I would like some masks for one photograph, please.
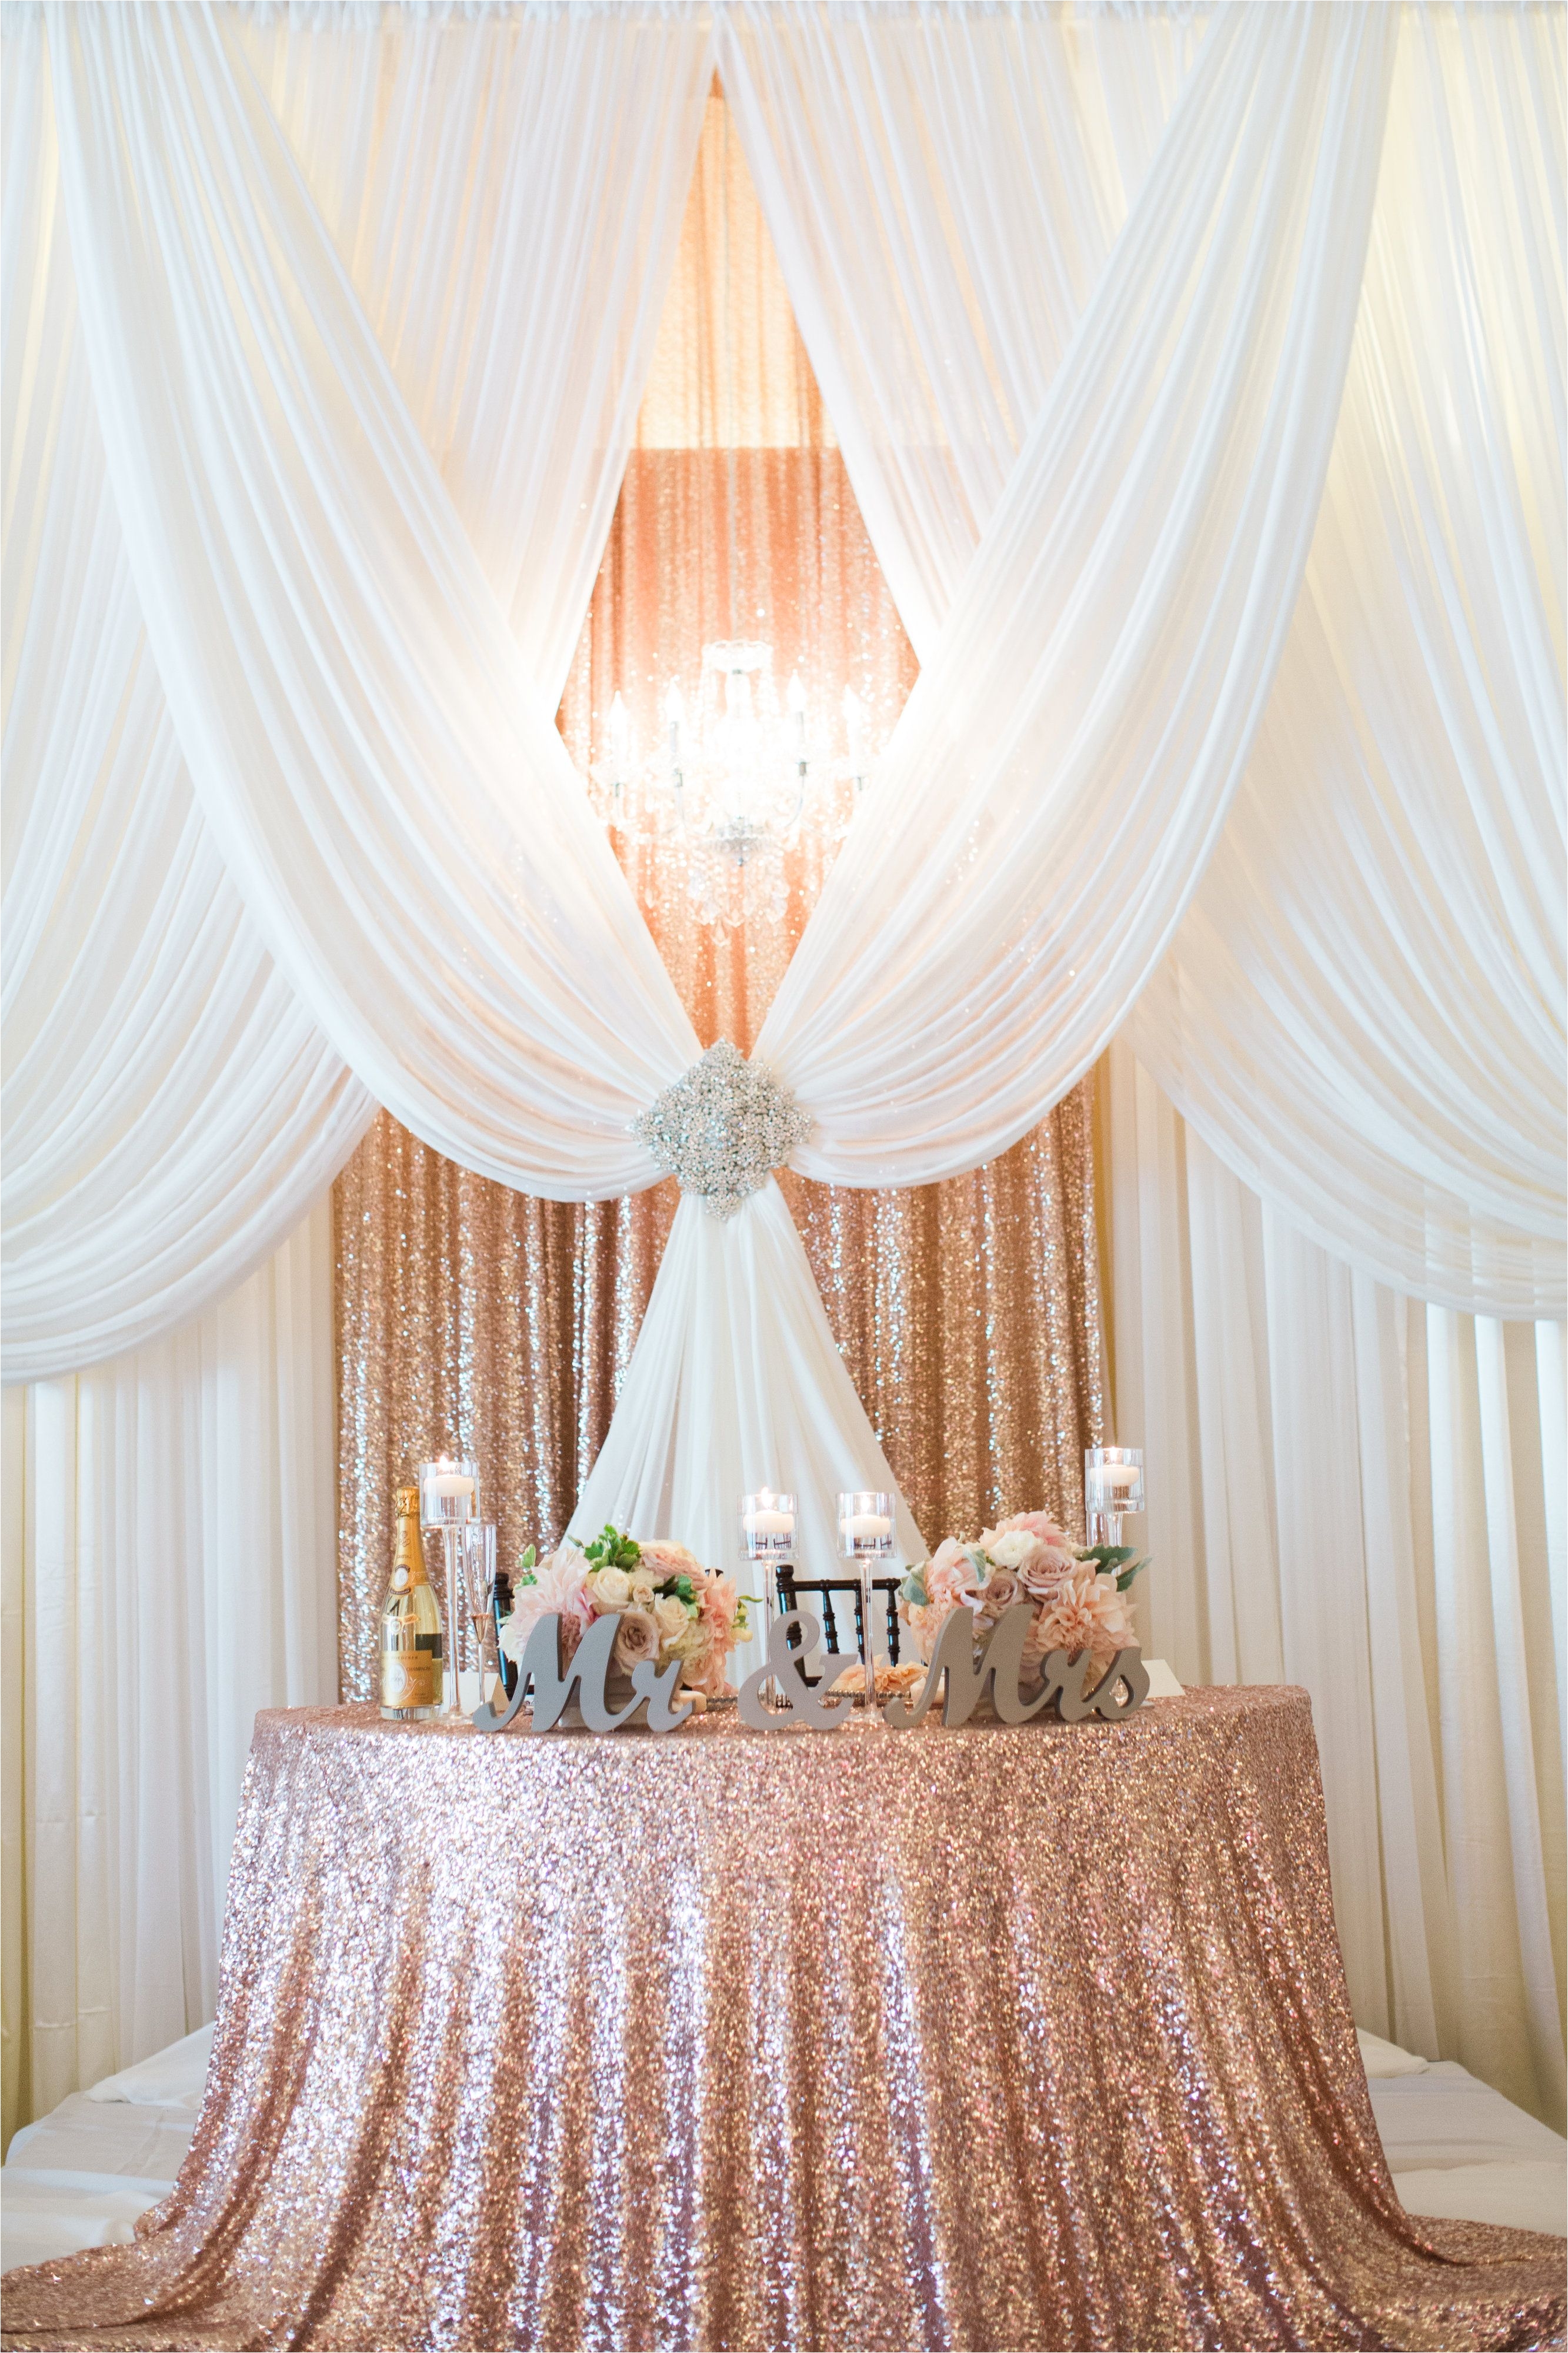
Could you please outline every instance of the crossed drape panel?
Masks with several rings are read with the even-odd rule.
[[[106,403],[100,348],[90,384],[60,192],[49,56],[38,11],[6,11],[6,720],[5,724],[6,1378],[94,1362],[170,1327],[241,1279],[292,1228],[351,1150],[374,1104],[274,962],[196,802],[145,633],[99,423]],[[266,88],[292,147],[272,159],[287,178],[302,172],[393,371],[547,698],[558,693],[597,563],[680,219],[710,68],[701,27],[563,11],[470,23],[396,15],[219,19],[226,68],[241,86]],[[364,860],[382,935],[416,955],[395,888]]]
[[[1394,30],[1386,10],[1221,10],[1210,26],[1141,190],[984,530],[909,702],[757,1041],[819,1123],[795,1164],[820,1179],[871,1184],[929,1182],[979,1164],[1013,1144],[1091,1064],[1141,989],[1205,865],[1266,700],[1311,533],[1355,308]]]
[[[1390,129],[1390,168],[1405,199],[1377,207],[1362,310],[1321,512],[1292,634],[1248,773],[1190,912],[1132,1020],[1136,1049],[1213,1150],[1315,1239],[1380,1279],[1448,1308],[1517,1316],[1563,1313],[1564,942],[1563,418],[1563,19],[1556,10],[1415,22],[1406,33]]]
[[[363,1084],[438,1149],[529,1190],[593,1198],[652,1177],[627,1122],[695,1053],[695,1040],[552,726],[549,709],[229,19],[197,9],[49,14],[66,211],[107,459],[147,629],[203,811],[248,911],[299,997]],[[1386,11],[1222,12],[1205,37],[1157,157],[1037,417],[764,1032],[763,1046],[818,1122],[802,1166],[868,1183],[921,1180],[977,1164],[1019,1135],[1073,1080],[1121,1016],[1190,893],[1251,742],[1310,536],[1353,313],[1394,36]],[[590,1502],[658,1496],[663,1525],[687,1494],[773,1474],[770,1430],[821,1425],[835,1364],[821,1304],[764,1192],[718,1238],[714,1284],[661,1284]],[[721,1464],[708,1453],[715,1392],[746,1396],[762,1363],[762,1412]],[[839,1472],[891,1484],[860,1416]],[[685,1203],[676,1263],[698,1266]]]
[[[5,1378],[29,1377],[104,1360],[182,1321],[247,1278],[310,1210],[374,1110],[273,966],[197,813],[144,633],[104,468],[62,226],[41,27],[37,17],[5,40],[6,186],[3,309],[6,492],[3,591],[6,616],[3,945]]]
[[[1328,483],[1307,580],[1256,751],[1213,865],[1133,1018],[1141,1050],[1218,1153],[1312,1232],[1378,1277],[1455,1306],[1524,1315],[1563,1310],[1562,376],[1562,22],[1551,10],[1412,16],[1400,31],[1389,155]],[[1076,363],[1173,138],[1196,37],[1190,26],[1099,14],[1069,31],[1060,20],[751,0],[727,16],[721,57],[796,309],[864,512],[930,681],[944,621],[976,587],[996,522],[1018,491],[1028,421]],[[1144,844],[1119,840],[1132,928]],[[1092,670],[1087,692],[1114,690],[1114,671]],[[1090,1013],[1085,961],[1072,974]]]
[[[816,1123],[793,1163],[816,1176],[866,1185],[925,1182],[977,1165],[1010,1145],[1078,1078],[1124,1012],[1190,892],[1251,741],[1310,538],[1355,304],[1355,276],[1375,174],[1392,30],[1381,11],[1224,12],[1210,30],[1127,229],[1030,432],[765,1021],[755,1050],[790,1083]],[[690,1528],[693,1543],[724,1543],[729,1497],[787,1472],[803,1494],[803,1538],[816,1556],[834,1548],[826,1471],[841,1373],[777,1187],[770,1183],[716,1236],[684,1198],[610,1429],[573,1519],[581,1533],[606,1519]],[[815,1493],[798,1466],[821,1466]],[[737,94],[744,72],[725,48]]]

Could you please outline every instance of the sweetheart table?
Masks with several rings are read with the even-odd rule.
[[[385,1724],[364,1706],[258,1715],[233,1860],[213,2065],[187,2164],[135,2242],[11,2274],[5,2291],[5,2343],[155,2347],[770,2348],[1529,2347],[1563,2327],[1561,2242],[1405,2214],[1389,2182],[1358,2056],[1331,1910],[1320,1778],[1307,1695],[1292,1688],[1196,1691],[1111,1725],[851,1729],[763,1737],[724,1715],[669,1736],[520,1735]]]

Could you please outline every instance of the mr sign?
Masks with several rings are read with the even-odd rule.
[[[1137,1649],[1122,1650],[1093,1689],[1085,1688],[1092,1666],[1087,1652],[1073,1662],[1060,1650],[1044,1658],[1042,1686],[1025,1698],[1021,1686],[1023,1649],[1035,1612],[1028,1603],[1017,1603],[1003,1614],[977,1653],[971,1615],[957,1610],[944,1623],[918,1700],[891,1699],[883,1718],[891,1730],[908,1730],[930,1712],[942,1684],[943,1725],[963,1725],[988,1693],[996,1720],[1015,1726],[1053,1712],[1070,1724],[1093,1716],[1117,1722],[1141,1706],[1150,1686]],[[531,1729],[538,1734],[557,1728],[574,1693],[583,1723],[594,1731],[611,1732],[627,1725],[644,1709],[648,1729],[672,1732],[692,1714],[690,1704],[676,1705],[677,1663],[658,1672],[649,1662],[640,1662],[622,1683],[621,1704],[613,1705],[607,1689],[616,1625],[614,1617],[595,1620],[568,1662],[563,1658],[563,1620],[553,1614],[539,1619],[529,1636],[512,1694],[500,1711],[487,1703],[470,1719],[480,1733],[503,1731],[519,1718],[526,1692],[532,1690]],[[837,1729],[855,1708],[852,1695],[835,1696],[806,1680],[805,1663],[822,1640],[820,1623],[807,1612],[788,1612],[774,1622],[769,1632],[767,1664],[746,1681],[738,1695],[741,1719],[757,1732]],[[771,1681],[781,1703],[770,1705],[763,1691]]]

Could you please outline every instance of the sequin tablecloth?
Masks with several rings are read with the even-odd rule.
[[[5,2342],[161,2347],[817,2348],[1531,2347],[1563,2328],[1561,2242],[1406,2216],[1391,2189],[1360,2066],[1332,1917],[1316,1749],[1304,1694],[1259,1689],[1197,1693],[1106,1725],[754,1736],[730,1717],[670,1736],[495,1736],[382,1725],[368,1707],[258,1717],[234,1857],[213,2068],[187,2165],[137,2240],[8,2277]]]

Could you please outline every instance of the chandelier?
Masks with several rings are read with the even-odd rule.
[[[609,706],[606,754],[590,765],[590,782],[601,820],[624,842],[653,846],[683,869],[684,883],[698,920],[710,926],[737,927],[750,918],[783,919],[789,892],[786,858],[806,825],[829,844],[842,839],[854,799],[834,788],[847,783],[859,793],[867,767],[866,712],[850,688],[842,698],[845,753],[839,754],[811,712],[798,674],[791,674],[781,702],[769,643],[752,639],[725,639],[704,647],[700,684],[690,705],[676,680],[664,698],[660,741],[650,756],[638,760],[624,697],[617,689]]]

